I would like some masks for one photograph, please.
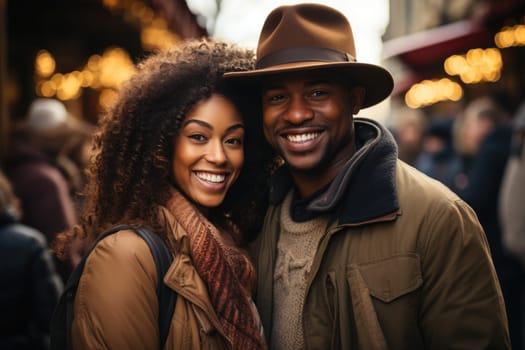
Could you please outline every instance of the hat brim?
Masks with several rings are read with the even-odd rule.
[[[229,72],[224,74],[224,78],[230,80],[247,83],[256,83],[268,77],[278,74],[289,72],[323,70],[336,71],[340,74],[346,75],[351,83],[356,86],[362,86],[365,90],[365,97],[363,103],[362,108],[370,107],[381,102],[391,94],[394,82],[391,74],[385,69],[379,66],[365,63],[347,62],[296,62],[286,64],[273,66],[268,68],[258,69],[249,71]]]

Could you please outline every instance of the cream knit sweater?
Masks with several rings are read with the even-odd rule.
[[[273,297],[274,295],[271,349],[299,350],[304,349],[304,341],[302,323],[302,314],[306,285],[310,270],[320,239],[324,235],[328,219],[324,216],[305,222],[298,223],[293,221],[290,216],[290,208],[292,196],[291,191],[284,200],[280,214],[281,220],[281,230],[278,243],[278,251],[274,276]]]

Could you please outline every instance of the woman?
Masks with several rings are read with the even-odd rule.
[[[247,243],[248,235],[258,231],[266,205],[267,175],[262,127],[256,124],[260,119],[246,113],[246,108],[253,105],[252,97],[221,80],[224,72],[246,70],[253,66],[253,53],[224,43],[202,40],[188,42],[170,51],[155,54],[141,63],[137,72],[123,88],[117,101],[102,121],[100,132],[95,138],[96,150],[94,161],[91,165],[83,223],[76,231],[61,235],[55,247],[63,254],[76,234],[91,241],[106,229],[117,224],[145,225],[165,239],[175,259],[163,280],[178,296],[165,349],[266,349],[257,313],[251,301],[256,275],[246,253],[239,246]],[[155,289],[157,279],[153,259],[145,242],[131,231],[121,231],[101,241],[88,257],[76,296],[72,337],[74,349],[158,349],[157,300]]]

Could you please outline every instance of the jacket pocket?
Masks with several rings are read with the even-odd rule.
[[[352,301],[359,348],[364,349],[383,350],[389,348],[403,348],[412,349],[421,348],[419,339],[413,339],[414,331],[417,327],[417,292],[422,285],[422,281],[419,258],[416,254],[402,254],[385,258],[351,265],[347,267],[347,275]],[[406,341],[410,339],[410,344]]]
[[[418,255],[409,253],[389,257],[384,259],[377,260],[355,265],[353,267],[358,269],[368,289],[371,296],[385,303],[389,303],[404,295],[412,292],[421,287],[423,281],[420,266],[420,260]]]

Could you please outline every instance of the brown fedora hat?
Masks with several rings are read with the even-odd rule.
[[[261,31],[257,48],[257,55],[256,68],[249,71],[225,73],[224,78],[231,79],[253,81],[265,76],[286,72],[310,70],[334,70],[341,74],[346,74],[353,84],[364,87],[366,91],[363,108],[377,104],[389,96],[393,88],[393,79],[390,73],[385,69],[376,65],[357,62],[353,35],[351,27],[345,16],[337,10],[321,4],[308,3],[288,6],[281,6],[275,9],[268,15]]]

